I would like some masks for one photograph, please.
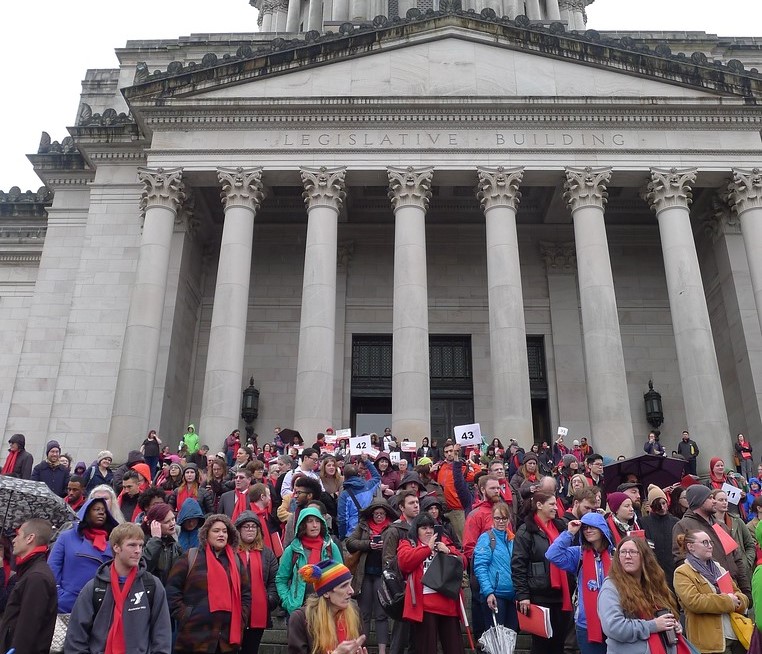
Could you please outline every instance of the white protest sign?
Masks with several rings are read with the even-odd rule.
[[[390,456],[390,460],[392,464],[396,464],[399,463],[401,457],[400,452],[391,452],[389,456]]]
[[[371,447],[368,451],[367,453],[369,458],[375,460],[381,452],[378,449]]]
[[[568,434],[568,428],[562,427],[564,426],[559,426],[557,431],[557,435],[559,436],[566,437]]]
[[[456,443],[466,446],[472,446],[480,444],[482,440],[479,422],[474,424],[464,425],[454,427],[454,432]]]
[[[338,438],[336,435],[332,434],[326,434],[324,437],[324,442],[327,444],[334,444],[336,443]]]
[[[401,451],[415,453],[417,450],[416,443],[412,441],[403,441],[401,445]]]
[[[724,483],[720,490],[726,493],[727,497],[729,503],[736,505],[738,505],[741,499],[742,491],[738,488],[728,483]]]
[[[335,435],[337,440],[342,439],[348,439],[352,437],[352,433],[351,428],[346,428],[348,429],[341,429],[336,431]]]
[[[371,448],[371,438],[369,433],[363,436],[353,437],[349,437],[350,449],[350,455],[360,455],[368,452]]]

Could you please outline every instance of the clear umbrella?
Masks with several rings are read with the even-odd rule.
[[[513,654],[516,645],[517,633],[511,629],[497,623],[495,612],[492,613],[493,626],[484,632],[479,641],[486,653],[493,654]]]

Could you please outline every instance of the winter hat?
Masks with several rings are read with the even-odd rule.
[[[713,474],[713,470],[715,465],[719,462],[724,460],[720,457],[714,457],[710,459],[710,463],[709,470],[710,474]]]
[[[710,495],[711,491],[709,488],[700,484],[696,484],[689,487],[686,491],[686,499],[691,510],[698,508],[702,505]]]
[[[579,446],[580,444],[579,440],[575,440],[577,439],[573,440],[573,446]]]
[[[572,454],[567,454],[563,456],[562,460],[562,464],[564,468],[568,468],[572,463],[577,462],[578,462],[578,459]]]
[[[75,474],[84,474],[87,469],[87,465],[84,461],[80,461],[76,463],[74,470]]]
[[[615,492],[607,495],[608,506],[612,513],[616,513],[625,500],[630,500],[631,498],[623,492]]]
[[[662,489],[655,485],[653,484],[648,486],[647,503],[650,507],[653,503],[653,502],[659,499],[667,500],[666,496]]]
[[[417,464],[418,466],[430,465],[433,463],[432,459],[428,457],[422,457],[418,459]]]
[[[146,512],[143,524],[147,524],[149,527],[149,531],[146,533],[150,533],[150,523],[154,521],[162,522],[167,516],[172,509],[170,505],[164,502],[160,502],[154,505]]]
[[[535,454],[530,452],[530,453],[525,454],[524,458],[523,459],[523,463],[525,464],[529,461],[534,461],[539,464],[538,458]]]
[[[47,443],[45,453],[46,451],[46,456],[49,454],[50,450],[54,449],[55,448],[59,449],[59,453],[61,448],[59,443],[54,440],[52,440]]]
[[[310,564],[303,566],[299,569],[299,573],[307,583],[312,584],[318,597],[322,596],[334,589],[346,581],[351,580],[352,575],[349,569],[341,563],[330,560],[324,560],[316,564]]]
[[[240,529],[245,523],[254,522],[261,530],[261,522],[257,515],[253,511],[247,510],[241,513],[235,521],[234,525],[236,529],[240,530]]]
[[[152,480],[152,477],[150,469],[148,465],[144,463],[139,463],[132,466],[132,470],[133,470],[139,474],[145,479],[149,482]]]
[[[103,459],[109,458],[113,460],[113,455],[110,451],[106,450],[104,450],[99,452],[96,459],[99,464]]]

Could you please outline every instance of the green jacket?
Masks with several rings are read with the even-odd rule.
[[[199,435],[195,432],[195,428],[193,424],[188,425],[188,432],[184,434],[183,441],[187,448],[189,454],[193,454],[197,452],[200,446],[200,442]],[[194,431],[190,431],[192,428]]]
[[[284,609],[290,614],[303,605],[305,600],[307,584],[299,573],[299,569],[308,563],[307,555],[299,538],[294,538],[285,550],[281,557],[278,571],[275,578],[276,587]],[[320,560],[329,559],[343,563],[341,552],[330,536],[324,519],[317,508],[307,508],[300,511],[295,530],[296,534],[303,520],[310,516],[318,517],[323,524],[325,532],[323,551]]]

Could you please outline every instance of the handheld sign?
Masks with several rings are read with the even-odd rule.
[[[720,490],[726,493],[727,497],[729,503],[736,505],[738,505],[740,501],[742,493],[740,489],[728,483],[724,483]]]
[[[373,460],[377,458],[380,453],[378,449],[371,447],[368,451],[367,453],[369,458]]]
[[[413,441],[403,441],[401,445],[401,452],[408,452],[415,453],[417,450],[416,443]]]
[[[360,455],[368,452],[371,448],[371,438],[369,433],[367,435],[349,438],[350,448],[350,455]]]
[[[348,439],[352,437],[352,433],[351,428],[346,428],[348,429],[341,429],[336,431],[335,436],[337,439]]]
[[[401,457],[400,452],[392,452],[388,455],[390,456],[390,460],[392,464],[396,464],[399,463]]]
[[[338,438],[335,434],[331,435],[332,434],[326,434],[324,437],[324,442],[327,444],[336,444]]]
[[[454,427],[454,432],[456,443],[466,446],[472,446],[481,444],[482,439],[479,422],[474,424],[464,425]]]
[[[559,426],[557,431],[557,435],[559,436],[566,437],[568,434],[568,428],[562,427],[564,426]]]

